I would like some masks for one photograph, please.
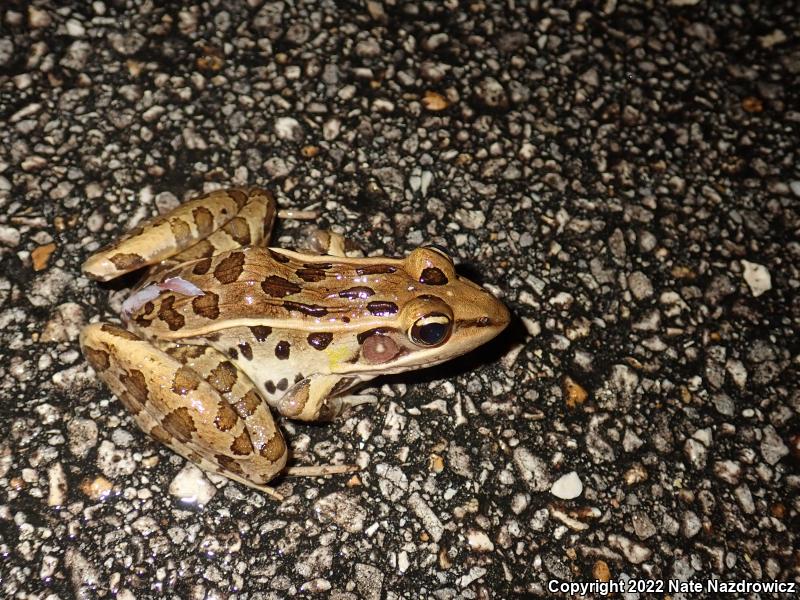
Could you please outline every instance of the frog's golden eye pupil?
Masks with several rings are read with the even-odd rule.
[[[444,342],[450,334],[452,322],[448,316],[440,313],[432,313],[418,319],[412,326],[409,333],[412,341],[416,344],[422,346],[431,347],[436,346]]]

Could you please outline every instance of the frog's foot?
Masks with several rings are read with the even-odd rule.
[[[310,228],[305,233],[305,239],[301,245],[301,249],[312,254],[336,256],[337,257],[363,257],[364,253],[355,243],[341,235],[332,231],[315,228]]]
[[[275,425],[268,406],[256,393],[251,382],[222,355],[211,348],[195,346],[168,346],[161,350],[130,331],[108,324],[92,324],[82,329],[80,342],[84,355],[99,376],[132,414],[139,427],[153,438],[206,470],[218,473],[277,498],[279,494],[265,485],[285,467],[288,453],[284,438]]]
[[[168,261],[161,270],[175,264],[209,257],[228,250],[250,245],[265,245],[273,226],[276,210],[275,199],[269,191],[254,188],[219,190],[203,195],[180,205],[168,213],[146,221],[129,232],[114,243],[98,251],[85,262],[82,269],[90,277],[106,281],[146,266]]]
[[[284,472],[287,476],[308,477],[314,477],[356,472],[360,470],[357,465],[314,465],[310,466],[295,466],[286,468]]]

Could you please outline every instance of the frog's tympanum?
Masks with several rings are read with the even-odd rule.
[[[137,227],[88,259],[82,267],[85,274],[103,282],[143,267],[150,267],[142,281],[123,305],[124,328],[106,323],[91,324],[81,332],[81,349],[94,370],[132,414],[143,431],[199,466],[275,496],[266,484],[286,467],[287,446],[270,410],[290,418],[310,421],[334,417],[341,410],[341,395],[375,376],[431,366],[465,353],[496,336],[510,322],[507,308],[489,292],[456,274],[451,259],[438,249],[419,247],[403,259],[346,257],[342,236],[323,232],[314,239],[326,241],[321,255],[266,247],[277,212],[272,194],[261,189],[232,189],[203,195]],[[348,467],[290,468],[295,473],[320,474],[346,471]]]

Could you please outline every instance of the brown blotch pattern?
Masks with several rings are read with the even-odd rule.
[[[228,194],[236,203],[238,208],[240,209],[244,206],[247,201],[248,197],[247,193],[239,189],[228,189]]]
[[[206,291],[203,296],[195,296],[192,300],[192,307],[194,312],[199,316],[212,320],[218,318],[220,313],[219,306],[219,297],[215,292]]]
[[[372,265],[367,265],[356,268],[356,273],[359,275],[386,274],[391,274],[396,272],[396,267],[390,265],[382,264],[376,264]]]
[[[173,308],[176,299],[175,296],[170,295],[163,298],[158,313],[159,318],[166,323],[171,331],[175,331],[183,327],[185,323],[185,319],[184,316]]]
[[[375,294],[375,291],[371,288],[364,286],[355,286],[339,292],[339,297],[349,299],[365,299]]]
[[[301,291],[300,286],[291,282],[284,278],[276,275],[271,275],[262,282],[261,286],[263,290],[267,295],[278,298],[282,298],[288,295],[295,294]]]
[[[210,267],[212,262],[210,256],[205,258],[201,259],[193,266],[192,273],[198,275],[203,275],[207,273]]]
[[[316,282],[324,280],[326,276],[324,270],[317,268],[306,268],[302,269],[299,269],[295,272],[297,276],[307,282]]]
[[[247,431],[243,430],[240,435],[235,438],[231,444],[230,449],[233,454],[240,456],[245,456],[251,454],[254,450],[251,439]]]
[[[307,340],[310,345],[317,350],[324,350],[330,344],[333,339],[333,334],[329,332],[315,332],[308,335]]]
[[[288,341],[281,340],[276,346],[275,349],[275,354],[277,358],[281,360],[285,360],[289,358],[290,354],[290,345]]]
[[[187,394],[191,391],[195,390],[199,387],[201,380],[198,374],[192,369],[186,366],[181,366],[175,373],[173,379],[171,388],[174,393],[183,396]]]
[[[273,251],[272,249],[267,249],[272,259],[280,263],[287,263],[291,260],[286,256],[281,253]]]
[[[139,403],[144,404],[148,401],[148,392],[147,383],[143,373],[138,370],[132,369],[127,373],[121,375],[120,380],[131,394]]]
[[[290,301],[284,301],[283,306],[286,310],[299,312],[308,316],[317,317],[327,316],[328,312],[325,307],[316,305],[301,303]]]
[[[149,431],[149,435],[159,442],[163,444],[168,445],[173,441],[173,436],[160,425],[156,425]]]
[[[180,253],[180,259],[184,262],[211,257],[216,253],[216,249],[208,240],[204,239],[199,241]]]
[[[367,304],[367,308],[370,313],[376,316],[388,316],[396,314],[399,310],[397,304],[387,301],[372,301]]]
[[[251,242],[250,228],[242,217],[235,217],[228,222],[223,228],[236,242],[242,246],[248,246]]]
[[[193,219],[197,228],[199,237],[206,237],[213,231],[214,221],[212,213],[206,208],[201,206],[202,207],[197,207],[192,210]]]
[[[136,269],[144,265],[146,260],[140,255],[132,253],[119,253],[109,257],[108,261],[112,262],[117,269],[123,271],[128,271]]]
[[[257,342],[264,342],[272,332],[272,328],[268,326],[251,326],[250,330]]]
[[[83,351],[85,357],[94,370],[98,373],[107,369],[110,364],[110,358],[109,353],[103,350],[92,348],[88,346],[84,346]]]
[[[232,347],[228,349],[228,356],[233,360],[239,359],[238,358],[238,352],[236,348]]]
[[[287,378],[282,378],[277,382],[276,386],[277,390],[281,391],[285,391],[288,387],[288,382]]]
[[[286,446],[282,436],[277,432],[272,438],[261,447],[259,452],[262,457],[272,462],[279,460],[286,452]]]
[[[108,324],[105,323],[101,325],[101,331],[120,338],[133,341],[143,341],[135,334],[125,329]]]
[[[436,267],[430,267],[423,269],[419,279],[420,283],[427,285],[444,285],[448,283],[448,279],[442,270]]]
[[[241,476],[243,472],[242,468],[237,459],[224,455],[220,454],[216,454],[214,458],[221,468],[225,471],[227,471],[235,474]]]
[[[215,368],[210,371],[207,381],[220,393],[227,393],[231,390],[237,379],[237,370],[230,361],[225,361],[218,364]]]
[[[187,407],[180,407],[167,414],[162,420],[162,424],[165,429],[175,437],[181,441],[186,442],[190,440],[192,434],[196,429],[192,415],[190,411]]]
[[[192,239],[190,226],[181,219],[170,219],[169,224],[170,228],[176,240],[178,246],[183,246]]]
[[[267,380],[265,383],[265,388],[269,394],[273,394],[276,392],[276,388],[275,383],[271,380]]]
[[[238,345],[239,350],[244,358],[248,360],[253,360],[253,352],[251,346],[246,342],[240,342]]]
[[[238,420],[238,416],[234,409],[224,400],[221,399],[218,403],[217,408],[217,413],[215,417],[214,423],[217,429],[221,431],[228,431],[234,427]]]
[[[249,390],[242,398],[236,402],[233,406],[237,413],[241,418],[246,419],[253,414],[261,403],[261,399],[254,390]]]
[[[143,405],[136,400],[131,394],[126,391],[122,391],[118,396],[120,401],[126,409],[133,415],[137,415],[142,409]]]
[[[245,254],[241,252],[233,252],[218,263],[214,270],[214,276],[220,283],[227,284],[235,282],[242,273],[245,260]]]

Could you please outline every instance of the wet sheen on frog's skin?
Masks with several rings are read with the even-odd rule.
[[[81,346],[88,361],[145,432],[199,466],[276,496],[266,484],[279,472],[318,474],[347,471],[349,467],[286,468],[287,446],[270,410],[300,420],[330,419],[340,411],[342,393],[379,375],[432,366],[465,353],[496,336],[510,321],[506,307],[486,290],[456,274],[451,259],[439,249],[420,247],[403,259],[347,257],[342,236],[320,231],[311,238],[321,255],[266,247],[276,214],[275,200],[268,191],[232,189],[203,195],[141,225],[89,258],[83,266],[84,273],[103,282],[146,266],[149,272],[122,307],[127,329],[105,323],[88,325],[81,333]]]

